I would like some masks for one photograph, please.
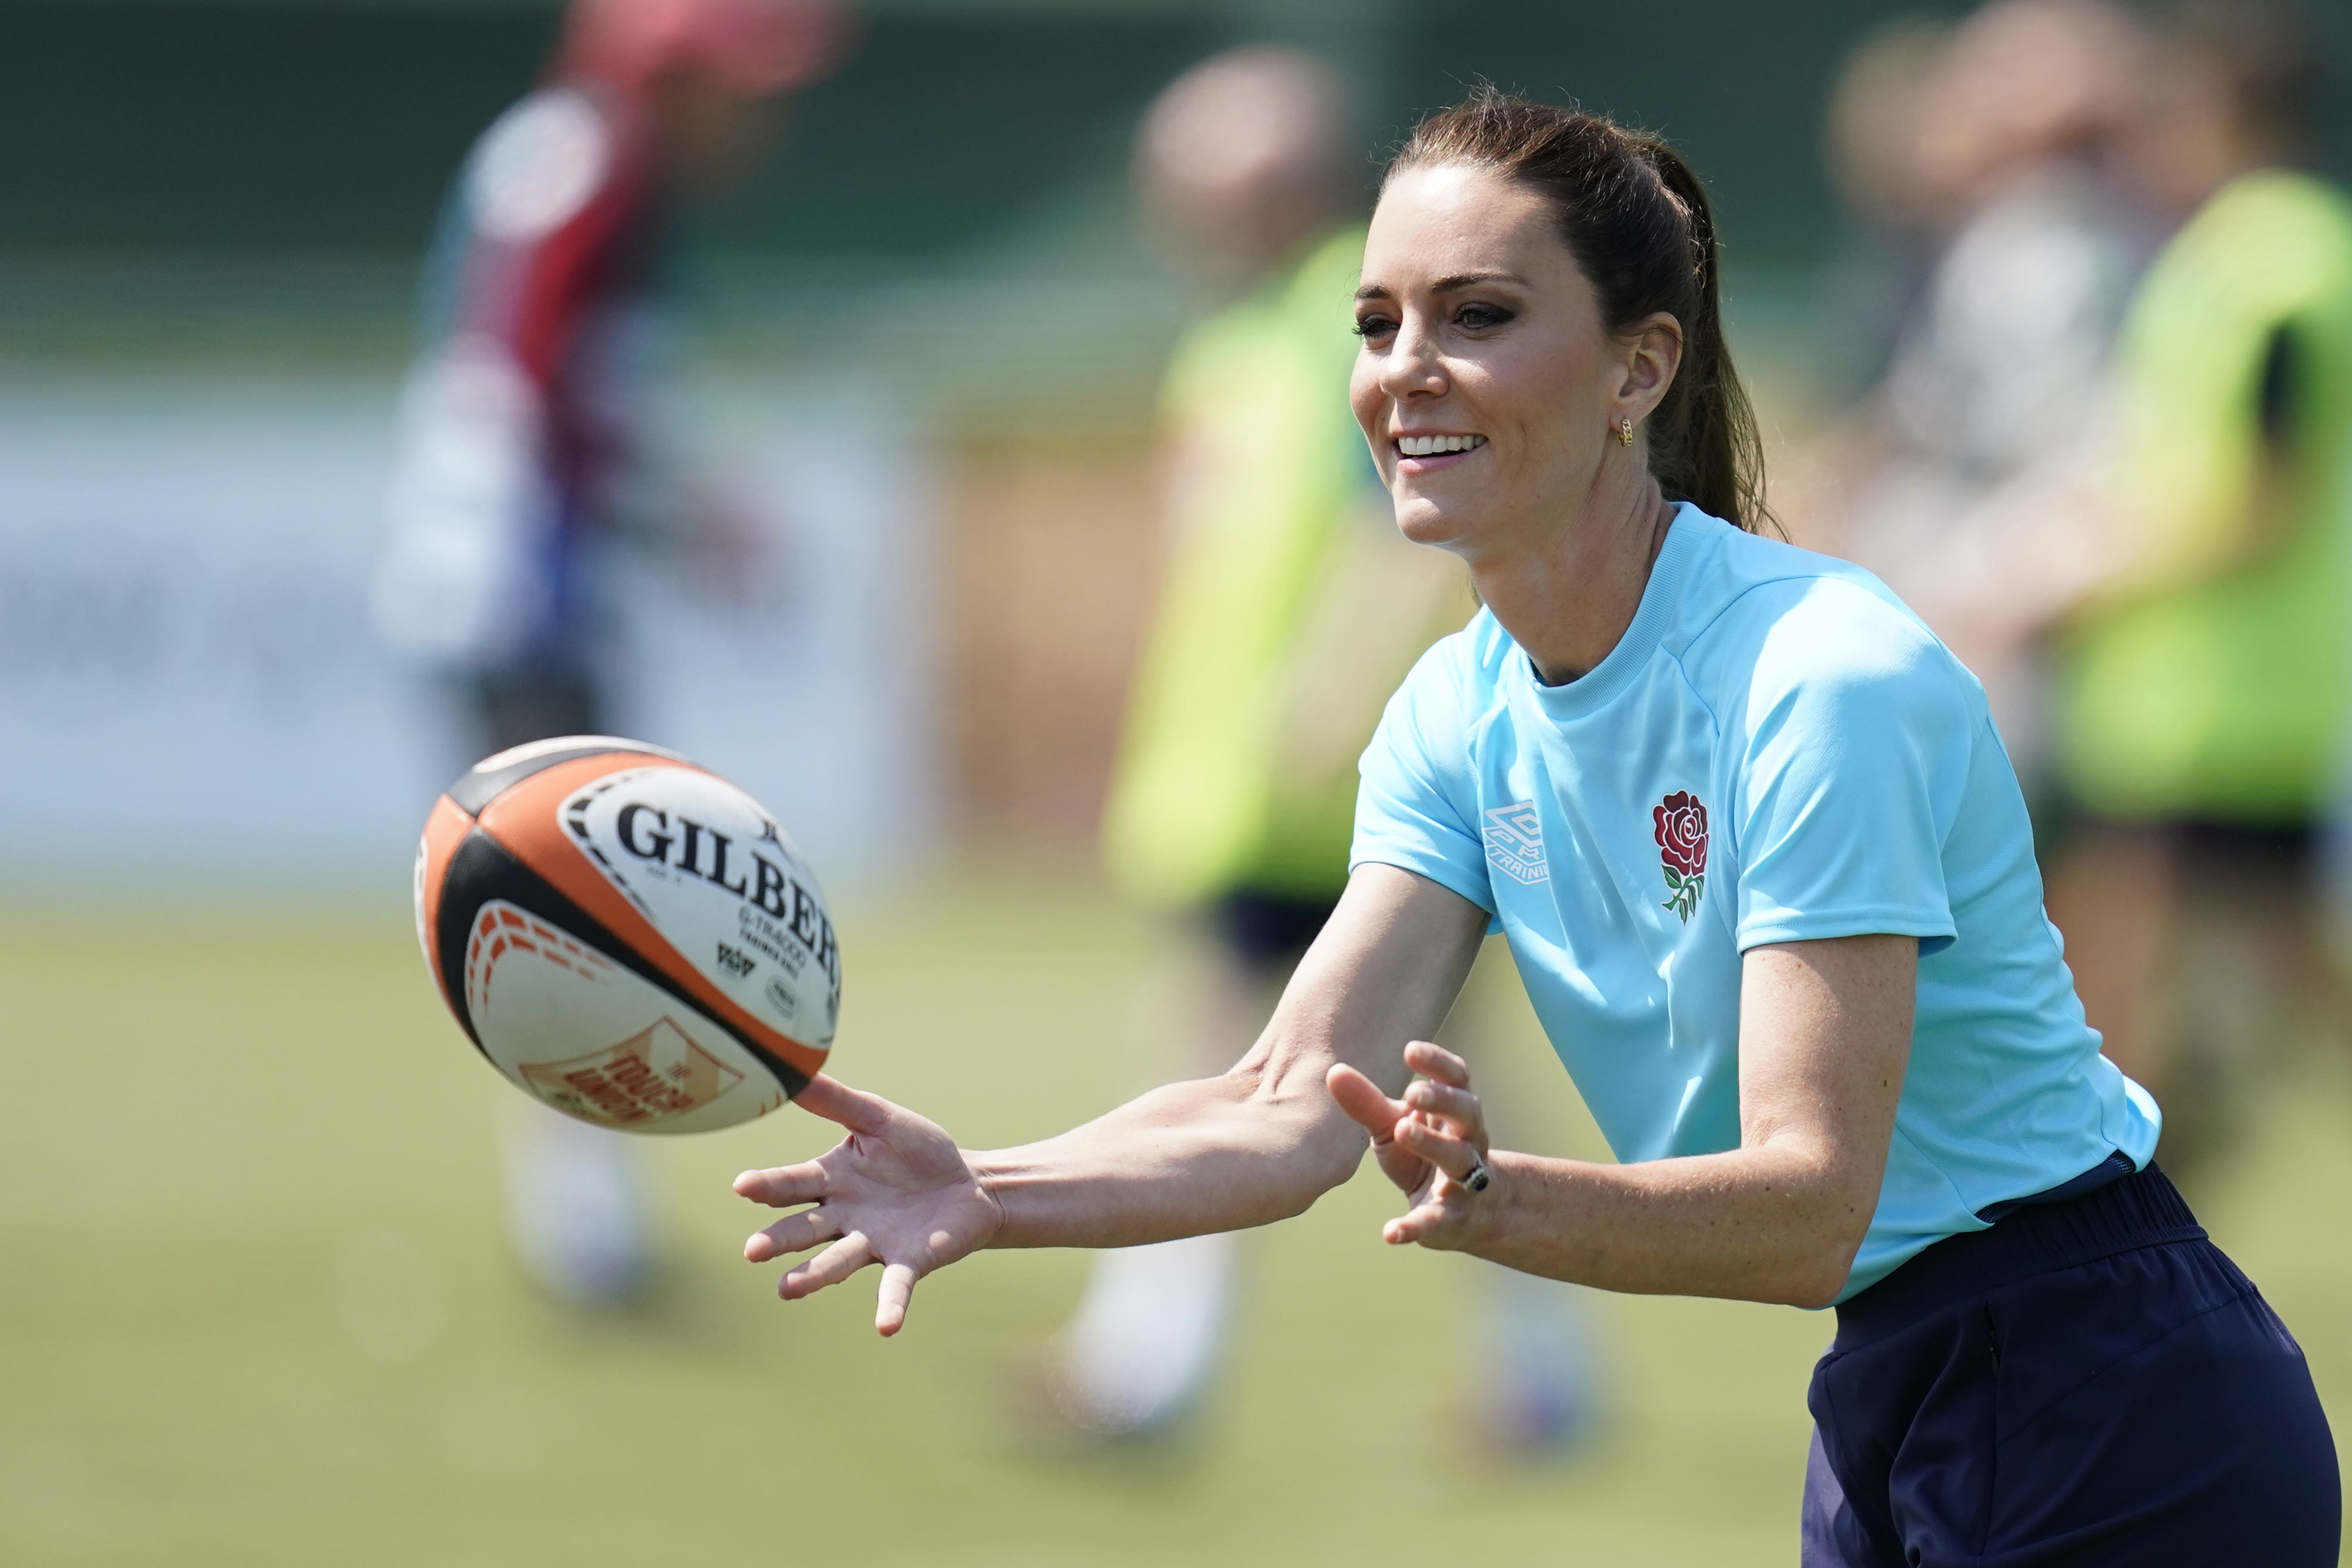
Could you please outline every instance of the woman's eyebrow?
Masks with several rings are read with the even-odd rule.
[[[1527,287],[1527,280],[1516,273],[1501,270],[1483,270],[1451,275],[1435,280],[1430,287],[1430,292],[1441,294],[1452,292],[1486,283],[1503,282]],[[1393,295],[1386,286],[1368,282],[1357,290],[1354,298],[1359,301],[1392,299]]]
[[[1436,280],[1431,287],[1432,293],[1447,293],[1486,283],[1503,282],[1526,285],[1526,279],[1515,273],[1505,270],[1482,270],[1452,275]]]

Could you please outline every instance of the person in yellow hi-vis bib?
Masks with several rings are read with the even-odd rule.
[[[1344,393],[1357,345],[1348,328],[1363,247],[1346,89],[1328,65],[1293,50],[1253,47],[1213,57],[1172,82],[1146,116],[1136,172],[1145,212],[1184,268],[1220,289],[1229,301],[1186,333],[1166,374],[1161,406],[1169,544],[1163,596],[1139,666],[1103,830],[1107,864],[1126,891],[1171,913],[1183,932],[1136,1014],[1155,1028],[1160,1065],[1221,1071],[1234,1042],[1256,1033],[1345,887],[1358,784],[1356,765],[1388,695],[1429,645],[1475,610],[1459,571],[1400,540]],[[1051,1386],[1059,1411],[1085,1431],[1113,1437],[1161,1435],[1194,1406],[1221,1361],[1234,1288],[1234,1237],[1212,1235],[1102,1254],[1055,1355]],[[1583,1309],[1573,1288],[1496,1269],[1486,1311],[1495,1394],[1481,1413],[1506,1440],[1542,1446],[1579,1433],[1592,1405]]]
[[[2218,1130],[2245,1049],[2311,1028],[2337,1028],[2318,938],[2315,850],[2346,750],[2352,708],[2352,202],[2339,187],[2293,166],[2308,128],[2314,53],[2284,17],[2251,2],[2189,12],[2180,27],[2147,167],[2188,221],[2150,267],[2121,343],[2111,514],[2128,535],[2127,566],[2074,615],[2059,644],[2058,761],[2075,818],[2049,893],[2091,1021],[2121,1067],[2175,1108],[2164,1152],[2175,1168]]]

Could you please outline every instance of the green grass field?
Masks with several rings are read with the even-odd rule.
[[[0,1562],[52,1568],[79,1564],[1200,1563],[1339,1564],[1387,1550],[1448,1563],[1735,1565],[1791,1563],[1808,1366],[1831,1331],[1826,1316],[1718,1303],[1616,1299],[1606,1303],[1615,1420],[1591,1452],[1550,1466],[1515,1467],[1485,1458],[1465,1435],[1466,1260],[1383,1248],[1375,1229],[1391,1199],[1370,1172],[1301,1220],[1256,1236],[1236,1355],[1189,1444],[1150,1453],[1080,1454],[1043,1436],[1029,1418],[1029,1367],[1076,1290],[1083,1259],[1064,1253],[983,1256],[924,1286],[899,1341],[872,1335],[867,1282],[788,1308],[737,1251],[754,1217],[726,1188],[737,1169],[815,1152],[825,1129],[795,1111],[726,1134],[650,1145],[676,1277],[654,1309],[618,1321],[569,1319],[518,1279],[501,1247],[492,1131],[507,1089],[442,1016],[402,921],[253,909],[194,918],[42,916],[22,907],[0,922],[0,1027],[8,1069],[0,1155]],[[920,1106],[972,1144],[1019,1141],[1103,1107],[1133,1081],[1123,1020],[1151,930],[1081,884],[964,872],[916,900],[846,911],[843,1076]],[[2197,1191],[2205,1216],[2301,1334],[2334,1408],[2352,1400],[2352,1091],[2341,1064],[2315,1063],[2281,1083],[2244,1152]],[[1584,1138],[1564,1093],[1543,1102],[1567,1147]]]

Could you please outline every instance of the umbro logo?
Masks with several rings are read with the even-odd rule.
[[[1533,885],[1547,881],[1549,874],[1542,846],[1540,819],[1532,800],[1489,809],[1485,813],[1484,839],[1487,858],[1496,869],[1523,884]]]

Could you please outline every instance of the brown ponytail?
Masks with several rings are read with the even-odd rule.
[[[1484,166],[1545,194],[1558,211],[1562,239],[1596,291],[1607,324],[1620,331],[1655,312],[1672,314],[1684,330],[1682,363],[1664,399],[1647,421],[1649,463],[1664,493],[1751,531],[1770,517],[1763,502],[1763,457],[1752,410],[1733,367],[1720,321],[1719,247],[1703,184],[1687,163],[1661,138],[1624,129],[1603,117],[1534,102],[1483,86],[1463,103],[1423,121],[1389,168],[1389,179],[1406,169],[1452,163]]]

